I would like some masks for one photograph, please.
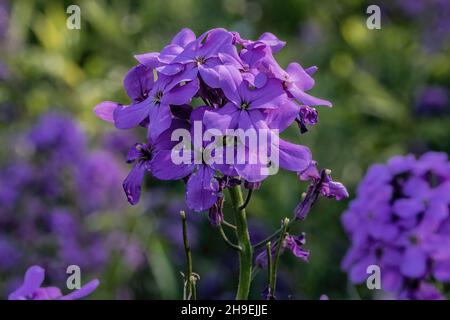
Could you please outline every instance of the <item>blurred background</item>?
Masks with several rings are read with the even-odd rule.
[[[118,131],[95,117],[91,109],[102,100],[128,102],[121,82],[128,69],[135,65],[134,54],[160,50],[182,27],[190,27],[198,35],[213,27],[221,27],[240,32],[244,38],[257,39],[262,32],[270,31],[288,44],[276,57],[283,67],[294,60],[306,66],[319,66],[312,94],[332,101],[333,109],[319,108],[319,124],[299,138],[297,127],[288,131],[289,139],[309,146],[320,166],[332,169],[334,179],[344,183],[353,198],[355,189],[369,165],[399,154],[420,154],[429,150],[450,152],[450,2],[444,0],[344,1],[258,0],[46,1],[0,1],[0,189],[0,297],[4,298],[20,282],[27,267],[35,263],[47,268],[47,282],[64,288],[67,264],[81,266],[83,283],[97,276],[102,283],[91,298],[158,299],[178,299],[182,297],[182,272],[185,268],[179,212],[184,206],[183,183],[162,183],[147,177],[141,203],[134,207],[128,205],[120,186],[128,171],[125,155],[129,146],[144,139],[144,130]],[[310,263],[305,263],[288,254],[282,256],[278,298],[317,299],[324,293],[332,299],[356,299],[367,294],[362,289],[349,284],[340,264],[349,243],[341,228],[340,217],[349,202],[320,199],[306,220],[294,229],[307,234],[306,248],[311,250]],[[199,297],[207,299],[233,298],[237,282],[237,256],[224,244],[216,230],[210,227],[206,213],[188,213],[190,239],[193,252],[194,269],[201,277],[198,283]],[[255,192],[248,210],[252,238],[255,242],[275,231],[283,217],[290,216],[307,184],[299,182],[295,175],[283,172],[265,181],[260,191]],[[66,7],[72,4],[81,7],[81,30],[66,29]],[[368,30],[366,9],[372,3],[381,7],[381,30]],[[258,299],[265,286],[265,271],[255,278],[251,296]]]

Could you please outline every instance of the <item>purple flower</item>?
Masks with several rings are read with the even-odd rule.
[[[45,278],[45,270],[38,266],[31,266],[26,272],[23,283],[20,287],[10,294],[8,298],[10,300],[74,300],[83,298],[92,293],[100,283],[97,279],[92,280],[79,289],[64,296],[58,287],[41,287]]]
[[[301,132],[302,133],[308,132],[307,125],[314,125],[317,123],[318,119],[318,114],[315,108],[310,107],[306,106],[300,106],[300,111],[296,119],[296,123],[297,122]]]
[[[232,39],[232,35],[224,29],[219,28],[217,29],[213,29],[205,33],[196,40],[189,43],[184,49],[173,61],[174,64],[183,65],[187,71],[188,69],[193,77],[197,77],[198,73],[204,82],[213,88],[218,86],[219,76],[214,68],[220,64],[219,53],[227,52],[233,50]]]
[[[43,115],[35,125],[29,131],[26,138],[29,143],[33,151],[41,156],[45,156],[46,162],[52,162],[58,166],[64,163],[75,163],[81,159],[86,149],[86,138],[79,124],[75,122],[67,115],[52,112]]]
[[[152,140],[147,144],[138,143],[133,146],[128,153],[127,158],[127,163],[133,163],[133,167],[123,183],[123,187],[130,204],[134,205],[138,203],[140,198],[142,181],[146,172],[150,173],[157,178],[163,180],[177,180],[185,177],[191,173],[193,169],[193,165],[174,164],[171,159],[172,149],[177,143],[170,139],[172,133],[175,129],[182,128],[187,128],[187,122],[178,119],[173,121],[172,126],[157,137],[156,140]]]
[[[416,112],[421,115],[428,116],[432,116],[446,114],[450,114],[450,94],[448,89],[444,87],[440,86],[428,86],[421,91],[416,100]]]
[[[287,92],[300,102],[302,105],[311,106],[324,106],[331,107],[332,105],[329,101],[314,97],[305,92],[308,91],[313,87],[315,83],[311,75],[317,71],[317,67],[311,67],[307,69],[303,69],[301,65],[297,63],[290,63],[287,68],[286,71],[280,78],[284,80],[285,85]]]
[[[102,102],[94,108],[94,111],[100,118],[110,122],[114,122],[117,128],[122,129],[127,129],[142,125],[148,124],[149,135],[152,139],[156,139],[159,135],[170,127],[173,116],[170,110],[170,105],[182,105],[189,102],[198,90],[199,86],[198,80],[193,78],[192,72],[184,72],[174,77],[171,77],[160,74],[155,82],[153,78],[153,71],[145,66],[139,65],[129,71],[124,80],[124,86],[129,96],[134,102],[128,106],[123,106],[117,103],[109,102]]]
[[[136,143],[129,151],[127,157],[127,163],[133,163],[133,167],[123,183],[123,187],[128,200],[130,204],[134,205],[138,203],[140,198],[142,181],[146,172],[151,172],[152,146],[140,143]]]
[[[285,237],[283,247],[287,248],[288,249],[297,257],[307,262],[309,258],[309,251],[306,250],[302,248],[303,246],[306,242],[305,233],[303,233],[299,236],[296,236],[288,235]]]
[[[300,180],[310,180],[311,182],[307,192],[304,198],[297,206],[294,210],[295,216],[301,220],[305,219],[311,208],[320,194],[326,197],[333,198],[337,200],[341,200],[349,196],[348,192],[342,183],[333,181],[331,177],[331,171],[327,169],[323,169],[319,174],[316,161],[312,161],[308,167],[303,171],[299,172],[298,176]]]
[[[209,210],[209,220],[212,226],[218,226],[222,224],[224,220],[223,206],[224,202],[224,198],[222,197],[218,197],[216,201],[213,205]]]
[[[352,245],[342,263],[343,269],[347,271],[352,282],[357,284],[366,280],[366,267],[371,264],[380,265],[382,272],[382,289],[395,293],[399,298],[414,299],[432,299],[441,297],[440,292],[429,282],[433,279],[443,282],[450,282],[450,253],[448,249],[450,226],[449,212],[450,200],[450,164],[445,153],[428,152],[417,160],[412,156],[394,157],[385,164],[377,164],[371,167],[358,188],[356,199],[351,202],[349,208],[342,216],[342,223],[351,240]]]
[[[196,40],[196,37],[193,31],[187,28],[184,28],[174,37],[169,45],[165,46],[161,52],[153,52],[136,55],[135,58],[142,64],[152,69],[155,68],[159,72],[166,75],[173,75],[179,72],[183,69],[183,65],[173,63],[173,61],[179,54],[183,52],[185,47],[192,42]]]
[[[290,250],[295,256],[306,262],[308,262],[310,251],[303,249],[304,244],[305,246],[306,240],[305,233],[303,233],[299,236],[294,236],[287,234],[284,239],[281,249],[284,251],[286,249]],[[267,251],[265,250],[259,253],[255,259],[255,263],[258,267],[262,268],[266,268],[268,263],[267,255]],[[271,252],[273,259],[276,252],[278,243],[271,247]]]
[[[120,184],[124,174],[124,168],[116,161],[111,161],[115,156],[109,152],[97,150],[98,151],[91,152],[81,164],[77,176],[77,182],[79,193],[80,205],[87,212],[111,208],[118,208],[123,204],[122,199],[119,195],[121,194]],[[91,190],[87,194],[85,190]]]

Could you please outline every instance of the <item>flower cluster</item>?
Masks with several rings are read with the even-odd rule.
[[[159,52],[146,53],[134,56],[139,63],[128,72],[124,79],[124,87],[131,101],[129,105],[106,101],[96,106],[94,110],[99,117],[114,124],[119,130],[142,126],[147,129],[148,142],[135,144],[129,152],[127,161],[134,165],[123,185],[129,202],[134,205],[139,201],[143,176],[148,173],[161,180],[175,180],[184,179],[186,183],[186,201],[189,208],[195,211],[212,210],[210,217],[216,223],[220,223],[220,212],[223,200],[222,191],[230,186],[228,177],[233,177],[248,183],[259,183],[270,175],[263,170],[272,164],[260,159],[261,153],[267,158],[276,153],[278,167],[295,172],[302,172],[310,166],[312,159],[311,151],[306,147],[283,140],[277,136],[296,121],[303,133],[308,127],[317,123],[317,113],[314,106],[331,106],[331,102],[314,97],[307,93],[314,85],[313,75],[317,70],[316,66],[304,69],[299,63],[292,63],[284,70],[273,57],[286,44],[271,33],[265,33],[256,41],[243,39],[238,33],[219,28],[210,30],[198,37],[190,29],[183,29]],[[172,133],[179,128],[194,131],[194,122],[200,122],[203,130],[216,130],[221,138],[215,140],[226,141],[228,130],[268,130],[269,147],[255,151],[244,145],[244,162],[237,159],[232,163],[211,163],[204,152],[213,142],[202,141],[199,145],[189,146],[181,151],[187,158],[196,159],[200,153],[200,162],[174,163],[171,157],[179,141],[172,141]],[[238,143],[245,145],[245,141],[227,141],[223,149],[235,151]]]
[[[350,280],[354,283],[360,283],[366,280],[367,276],[366,270],[369,265],[379,265],[381,270],[382,289],[396,294],[399,298],[410,299],[437,299],[443,297],[432,282],[437,281],[446,282],[450,280],[450,164],[445,153],[429,152],[418,159],[411,155],[394,157],[385,164],[377,164],[372,166],[359,186],[356,198],[342,217],[343,226],[350,237],[352,245],[343,262],[343,269],[349,273]]]

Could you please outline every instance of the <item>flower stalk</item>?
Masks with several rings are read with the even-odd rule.
[[[183,242],[186,255],[186,272],[184,275],[184,291],[183,296],[184,300],[196,299],[196,278],[193,273],[192,268],[192,257],[188,239],[187,227],[186,214],[184,211],[180,211],[180,214],[182,222]]]
[[[242,208],[244,202],[241,187],[238,185],[228,189],[233,206],[236,228],[236,234],[238,241],[238,245],[242,248],[239,252],[239,278],[238,287],[236,295],[236,300],[244,300],[248,299],[251,284],[252,266],[253,251],[250,239],[248,228],[245,208]]]
[[[289,224],[289,219],[285,218],[283,222],[282,228],[282,232],[279,239],[276,250],[274,259],[273,264],[271,262],[271,267],[269,268],[271,273],[270,278],[269,295],[269,299],[273,299],[275,298],[275,294],[277,275],[277,270],[281,253],[283,245],[283,242],[286,236],[287,232],[287,228]],[[269,254],[268,257],[270,260],[271,254]]]
[[[243,250],[242,249],[240,246],[235,244],[230,241],[224,231],[222,226],[220,225],[219,224],[218,228],[221,235],[224,241],[228,246],[234,250],[239,251]]]
[[[272,295],[271,291],[272,269],[272,254],[271,243],[270,241],[266,243],[266,252],[268,259],[268,268],[267,266],[268,272],[268,297],[271,297]]]

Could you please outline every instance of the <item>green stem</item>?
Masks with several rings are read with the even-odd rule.
[[[249,189],[244,203],[240,208],[241,209],[245,209],[249,203],[252,195],[253,189]]]
[[[244,204],[241,188],[239,185],[228,189],[230,194],[231,201],[233,205],[236,227],[236,233],[238,241],[238,245],[242,248],[239,252],[239,261],[240,265],[239,270],[239,280],[236,298],[238,300],[244,300],[248,299],[251,284],[252,266],[252,257],[253,253],[248,230],[245,208],[242,208],[243,202]]]
[[[271,283],[272,277],[271,279],[272,273],[272,256],[271,243],[270,241],[266,243],[266,251],[268,262],[267,268],[268,270],[268,284],[269,296],[271,296],[271,292],[270,291],[272,286]]]
[[[184,295],[186,299],[190,299],[192,296],[194,290],[195,293],[195,284],[192,280],[193,273],[192,270],[192,257],[190,248],[188,240],[186,215],[184,211],[181,211],[180,214],[182,222],[183,242],[185,250],[186,256],[186,274],[184,275],[185,279],[185,293]]]
[[[223,224],[228,227],[233,229],[236,230],[236,226],[224,220],[222,223]]]
[[[271,267],[270,288],[269,293],[271,297],[275,297],[275,292],[277,276],[277,270],[279,262],[279,260],[284,239],[286,235],[287,228],[289,224],[289,220],[290,219],[286,218],[283,222],[282,231],[278,242],[276,251],[272,268]]]
[[[196,276],[192,275],[190,279],[191,286],[192,300],[197,300],[196,284],[197,278],[196,280]]]
[[[284,227],[281,227],[281,228],[274,232],[273,234],[261,241],[256,244],[254,244],[252,248],[257,249],[265,245],[266,245],[266,243],[273,240],[278,237],[279,237],[280,233],[284,230]],[[286,228],[286,231],[289,231],[293,224],[299,220],[294,217],[293,220],[290,220]]]
[[[221,235],[225,243],[233,249],[237,251],[241,251],[242,250],[240,246],[236,245],[229,240],[223,229],[221,225],[219,225],[218,228]]]

